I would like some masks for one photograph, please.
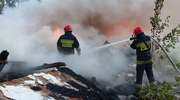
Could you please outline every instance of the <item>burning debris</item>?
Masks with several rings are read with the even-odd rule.
[[[12,75],[15,77],[10,76],[8,81],[8,79],[3,79],[7,81],[2,82],[0,89],[2,92],[3,98],[7,98],[2,100],[7,100],[12,99],[19,100],[23,100],[26,98],[30,100],[34,99],[32,100],[45,100],[43,99],[50,100],[55,100],[53,96],[51,98],[52,92],[49,91],[47,87],[46,89],[46,84],[53,83],[51,84],[56,84],[60,86],[65,86],[72,87],[67,83],[62,81],[61,79],[63,79],[63,75],[59,72],[53,69],[53,71],[51,68],[56,67],[61,66],[62,64],[62,62],[59,66],[58,63],[53,63],[55,64],[48,64],[41,66],[40,67],[42,68],[37,68],[36,72],[34,69],[32,73],[20,74],[17,73]],[[41,70],[41,72],[37,71],[37,70],[42,69]],[[49,68],[51,69],[47,70],[47,68]],[[17,79],[17,74],[18,76],[18,78]],[[63,96],[62,98],[64,98]],[[70,98],[69,100],[71,100]],[[2,78],[1,79],[2,81]]]
[[[143,34],[143,31],[138,31],[134,32],[135,38],[132,37],[134,46],[130,46],[137,50],[138,59],[137,64],[137,72],[135,72],[134,61],[135,53],[129,50],[129,39],[125,39],[135,26],[145,26],[144,30],[150,28],[146,18],[150,17],[150,13],[153,3],[152,1],[138,0],[113,0],[104,2],[104,0],[93,1],[89,0],[85,1],[79,0],[69,0],[71,1],[63,0],[62,1],[56,0],[10,0],[11,2],[7,2],[8,0],[0,0],[0,15],[1,22],[0,27],[1,32],[0,36],[1,40],[1,49],[6,48],[11,51],[14,55],[10,60],[18,60],[23,62],[11,61],[7,60],[9,54],[6,50],[0,53],[0,79],[1,83],[0,90],[0,99],[5,100],[9,100],[13,99],[18,100],[24,100],[24,98],[32,100],[103,100],[124,100],[139,99],[137,92],[137,85],[134,85],[135,78],[139,79],[138,85],[142,85],[142,78],[144,69],[146,70],[149,81],[154,85],[156,82],[152,73],[152,62],[150,37],[146,36],[139,38],[138,34]],[[154,73],[162,79],[160,75],[162,73],[167,69],[170,74],[172,80],[173,80],[171,74],[175,75],[174,69],[178,72],[180,72],[173,60],[161,46],[160,43],[155,41],[156,43],[161,49],[168,59],[167,61],[161,62],[159,58],[156,58],[159,63],[164,63],[165,67],[159,72]],[[62,26],[67,23],[72,24],[74,30],[73,31],[79,34],[72,33],[72,27],[69,25],[64,28],[65,35],[63,35]],[[179,31],[177,26],[166,38],[168,42],[171,35]],[[179,97],[179,87],[177,86],[175,90],[175,95]],[[155,18],[161,13],[155,9]],[[4,8],[6,3],[14,9]],[[59,55],[55,45],[57,41],[58,37],[60,37],[57,44]],[[154,28],[154,29],[163,28],[166,23],[162,23],[162,27]],[[127,43],[123,47],[118,45],[125,42]],[[156,21],[162,21],[151,18],[151,22]],[[163,4],[158,4],[158,0],[156,7],[163,6]],[[81,48],[86,53],[81,55]],[[124,40],[115,42],[116,38]],[[48,63],[55,61],[64,61],[55,63]],[[47,62],[47,64],[40,65],[41,62]],[[148,87],[142,90],[152,90]],[[169,64],[166,63],[170,61],[174,68]],[[179,41],[174,42],[170,41],[173,45]],[[79,56],[75,55],[74,48]],[[21,4],[19,3],[22,1],[28,1]],[[177,74],[176,80],[177,82],[179,77]],[[32,67],[34,64],[39,66]],[[169,78],[167,74],[163,75]],[[169,85],[165,84],[165,86],[170,87]],[[102,46],[98,45],[100,44],[105,44]],[[134,77],[136,73],[138,77]],[[80,40],[81,45],[78,44]],[[144,91],[142,95],[145,95]],[[93,46],[98,46],[97,48]],[[68,65],[63,62],[68,63]],[[157,89],[159,89],[157,84]]]
[[[39,71],[45,69],[57,67],[61,66],[65,66],[65,63],[59,62],[50,64],[46,64],[39,66],[34,67],[30,67],[29,64],[28,64],[24,62],[9,62],[3,67],[5,67],[0,74],[0,80],[3,81],[14,79],[18,78],[19,77],[25,76],[36,72],[37,71]],[[7,67],[11,68],[7,71],[3,71],[7,69],[5,68]]]
[[[72,70],[66,67],[62,67],[62,66],[66,66],[66,64],[62,62],[53,63],[49,64],[44,64],[40,66],[33,67],[29,67],[28,63],[22,62],[15,62],[7,61],[7,55],[6,56],[5,62],[6,60],[6,62],[2,69],[0,78],[2,83],[2,85],[0,89],[2,92],[3,98],[9,99],[14,99],[21,100],[21,97],[25,99],[28,94],[30,98],[31,97],[37,97],[33,100],[41,100],[44,98],[48,100],[53,100],[53,98],[58,100],[60,99],[71,98],[77,98],[85,100],[119,100],[119,95],[124,95],[128,97],[128,96],[133,94],[133,88],[131,91],[126,93],[122,91],[130,87],[128,85],[124,86],[123,90],[119,89],[124,85],[117,87],[119,86],[112,88],[107,88],[106,85],[103,85],[102,81],[97,81],[95,77],[91,79],[84,78],[84,77],[76,73]],[[3,72],[8,66],[10,67],[9,71]],[[14,94],[19,93],[18,96]],[[7,50],[5,53],[7,54],[7,53]],[[3,53],[4,54],[4,50]]]
[[[116,91],[125,91],[123,90],[118,90],[112,89],[100,88],[96,85],[98,82],[94,80],[90,80],[85,78],[82,76],[77,74],[69,68],[65,67],[58,67],[60,64],[60,66],[63,64],[61,63],[56,63],[52,64],[48,64],[41,66],[40,67],[40,68],[36,68],[37,70],[31,73],[26,73],[26,75],[19,75],[18,78],[16,77],[18,73],[14,74],[15,77],[9,77],[10,80],[6,79],[7,80],[3,82],[1,87],[0,88],[2,92],[3,98],[7,98],[2,100],[11,99],[21,100],[28,97],[29,99],[38,100],[42,100],[43,98],[49,100],[55,100],[53,99],[60,100],[72,100],[69,98],[80,98],[78,100],[82,99],[85,100],[119,100],[119,95],[124,95],[122,94],[118,94],[121,93]],[[56,67],[58,69],[56,70],[52,69],[47,71],[42,71],[48,68],[52,68],[52,66]],[[36,71],[39,69],[41,69],[41,72]],[[63,79],[64,77],[66,81],[61,80]],[[116,89],[119,87],[115,87]],[[2,77],[1,80],[3,79]],[[20,94],[15,94],[18,93]],[[70,99],[65,99],[68,98]]]
[[[71,69],[67,67],[63,67],[67,65],[66,64],[62,62],[52,63],[48,64],[44,64],[40,66],[32,67],[27,67],[30,66],[26,63],[22,62],[12,62],[8,61],[5,65],[6,65],[10,64],[12,68],[18,69],[17,68],[17,66],[19,71],[15,70],[11,70],[11,72],[5,73],[0,77],[1,81],[3,82],[1,87],[0,88],[2,92],[2,98],[6,98],[4,100],[14,99],[17,100],[21,100],[23,99],[18,97],[21,97],[26,98],[28,94],[29,100],[31,96],[32,97],[37,97],[33,100],[41,100],[45,99],[50,100],[70,100],[75,98],[78,100],[125,100],[123,99],[132,100],[130,99],[138,100],[136,96],[135,95],[136,91],[136,87],[132,81],[135,79],[135,72],[134,66],[129,66],[128,71],[119,74],[120,78],[124,77],[126,81],[126,83],[122,84],[117,84],[119,85],[109,87],[107,84],[102,81],[96,79],[95,77],[91,78],[86,78],[81,75],[76,73]],[[112,45],[110,42],[109,44],[104,45],[101,47],[105,48]],[[113,82],[117,82],[119,81],[115,81]],[[19,93],[18,95],[15,93]],[[178,97],[178,92],[177,95]]]

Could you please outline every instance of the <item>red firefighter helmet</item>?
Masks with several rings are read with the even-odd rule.
[[[142,28],[140,27],[136,27],[133,32],[134,35],[137,36],[143,33],[144,32]]]
[[[72,26],[70,25],[66,25],[64,28],[64,32],[72,32]]]

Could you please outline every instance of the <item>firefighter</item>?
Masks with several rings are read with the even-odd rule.
[[[138,86],[142,86],[143,75],[144,71],[145,71],[148,78],[150,85],[152,82],[152,85],[155,81],[152,68],[152,62],[151,47],[152,43],[151,45],[151,40],[150,36],[145,35],[141,27],[136,27],[134,30],[133,35],[133,39],[132,37],[133,41],[131,45],[130,44],[131,48],[132,48],[136,50],[136,54],[137,58],[136,56],[137,61],[136,68],[136,85]]]
[[[0,54],[0,72],[1,72],[5,65],[6,63],[7,65],[7,61],[9,54],[9,52],[7,50],[3,50]]]
[[[70,25],[66,25],[64,28],[64,33],[65,31],[64,35],[60,36],[59,40],[58,38],[57,47],[59,52],[64,55],[72,55],[75,53],[75,49],[74,51],[75,48],[79,56],[81,52],[78,40],[77,39],[72,33],[72,26]]]

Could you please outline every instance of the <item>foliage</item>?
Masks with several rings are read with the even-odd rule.
[[[180,76],[178,74],[176,77],[175,75],[176,85],[176,86],[180,86]],[[179,65],[180,67],[180,64]]]
[[[173,95],[173,91],[172,86],[168,83],[164,82],[158,85],[152,85],[143,87],[139,92],[140,99],[143,100],[175,100],[175,96]]]
[[[177,63],[176,65],[179,69],[180,67],[180,63]]]
[[[10,7],[16,7],[16,3],[20,1],[18,0],[0,0],[0,14],[2,14],[2,12],[5,6]]]
[[[1,14],[4,7],[4,3],[5,5],[4,0],[0,0],[0,14]]]
[[[168,52],[170,48],[175,48],[175,44],[177,43],[177,39],[180,34],[180,25],[175,28],[169,33],[166,35],[164,35],[164,31],[168,26],[169,28],[169,22],[170,16],[167,16],[164,21],[162,20],[161,15],[162,8],[164,7],[164,1],[166,0],[157,0],[155,1],[154,16],[150,18],[150,22],[152,26],[151,31],[153,34],[153,38],[155,38],[160,44],[161,42],[163,46]]]
[[[161,42],[161,35],[165,28],[169,26],[169,20],[170,16],[166,17],[165,21],[162,20],[161,15],[161,11],[164,5],[164,0],[157,0],[155,1],[154,16],[150,18],[150,22],[152,26],[151,31],[153,33],[153,37],[157,39],[159,43],[160,40]]]
[[[16,7],[16,3],[20,1],[18,0],[5,0],[8,7],[13,7],[11,8]]]
[[[180,35],[180,25],[179,25],[175,28],[169,33],[164,37],[163,38],[162,42],[163,40],[163,47],[165,47],[168,52],[169,50],[169,48],[175,48],[175,44],[180,41],[178,39],[178,38]]]
[[[20,0],[0,0],[0,14],[2,14],[2,12],[5,6],[13,8],[16,7],[16,6],[18,2],[19,4]],[[39,2],[41,2],[41,0],[36,0]],[[28,0],[23,0],[26,1],[30,1]],[[22,0],[21,3],[22,2],[23,2]]]

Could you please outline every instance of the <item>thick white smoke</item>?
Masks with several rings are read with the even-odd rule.
[[[171,30],[179,25],[180,25],[180,18],[179,20],[180,16],[179,10],[180,6],[179,8],[180,1],[178,0],[168,0],[166,1],[165,2],[165,3],[162,14],[163,16],[161,17],[171,16],[170,21],[170,25],[166,33],[166,34],[171,31]],[[171,55],[177,64],[178,63],[180,62],[180,56],[178,52],[179,52],[180,48],[179,42],[178,44],[177,44],[175,49],[171,49]]]
[[[20,3],[17,7],[12,9],[8,8],[5,9],[4,12],[0,17],[1,22],[0,25],[0,50],[7,49],[10,53],[10,60],[18,60],[28,62],[35,65],[40,64],[47,62],[63,61],[67,61],[70,66],[78,72],[84,75],[95,76],[101,79],[111,79],[113,75],[122,71],[127,65],[128,61],[123,51],[115,49],[114,51],[110,50],[110,52],[102,53],[85,54],[79,57],[73,56],[75,57],[64,58],[57,52],[56,47],[56,43],[58,36],[63,33],[62,31],[64,24],[72,24],[75,34],[80,41],[82,52],[83,53],[90,51],[94,47],[102,44],[106,39],[113,39],[108,41],[113,41],[116,39],[122,39],[122,37],[128,36],[134,26],[139,25],[144,26],[148,31],[150,26],[149,22],[149,18],[153,12],[153,1],[147,0],[42,0],[42,2],[37,2],[37,0],[29,0],[28,2]],[[53,34],[54,27],[60,27],[60,34]]]
[[[163,14],[164,18],[166,16],[171,16],[170,21],[170,28],[175,27],[179,24],[180,24],[180,18],[179,20],[180,14],[179,12],[178,14],[179,10],[180,6],[179,8],[180,1],[178,0],[170,0],[172,1],[167,0],[166,2],[165,0],[165,3],[162,14]]]

